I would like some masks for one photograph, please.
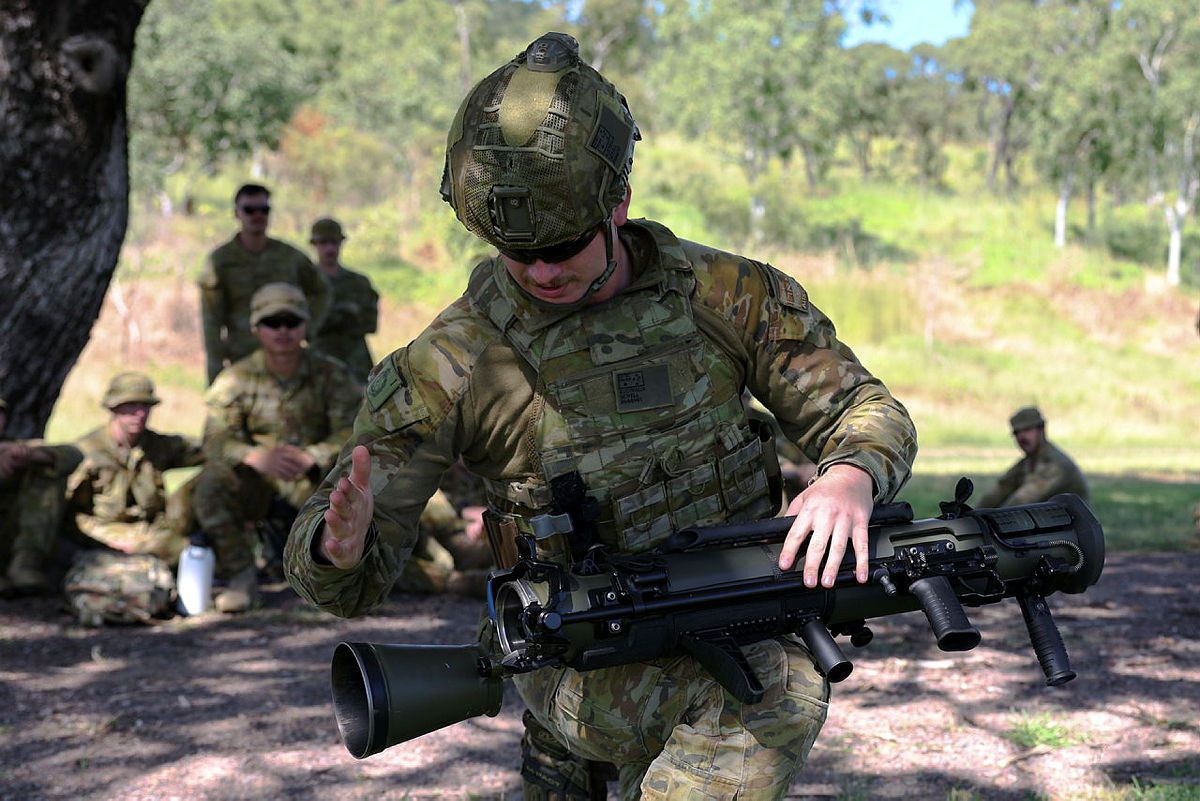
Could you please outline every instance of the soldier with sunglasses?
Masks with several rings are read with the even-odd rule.
[[[299,509],[328,471],[351,428],[361,397],[359,386],[348,374],[343,363],[303,345],[311,315],[306,297],[299,287],[285,283],[271,283],[259,289],[252,297],[247,320],[260,348],[221,372],[206,393],[207,416],[204,429],[205,466],[197,478],[193,491],[194,516],[216,552],[218,573],[228,579],[228,587],[216,597],[216,607],[227,613],[247,610],[257,598],[257,569],[254,550],[254,525],[283,503]]]
[[[258,288],[271,282],[286,282],[301,287],[307,298],[313,319],[317,324],[323,319],[330,301],[330,289],[327,281],[308,257],[299,249],[267,235],[271,210],[269,189],[257,184],[245,184],[235,192],[234,213],[240,224],[240,229],[231,240],[215,249],[209,256],[199,279],[203,333],[207,362],[207,379],[210,385],[222,368],[244,357],[258,347],[258,342],[246,324],[251,297]]]
[[[832,586],[844,553],[853,553],[857,578],[867,582],[867,523],[874,503],[890,500],[908,476],[916,450],[914,427],[906,411],[854,356],[794,278],[764,263],[680,239],[660,223],[631,218],[629,177],[638,129],[621,93],[580,58],[576,40],[551,32],[476,85],[459,108],[448,137],[442,193],[465,226],[500,252],[475,266],[466,291],[409,344],[375,366],[353,434],[333,471],[295,519],[284,560],[290,582],[309,601],[340,616],[365,615],[380,604],[413,550],[421,508],[456,458],[484,480],[488,496],[487,531],[498,565],[513,564],[516,535],[534,538],[539,558],[571,566],[599,547],[615,555],[644,553],[682,528],[770,517],[780,511],[772,432],[749,421],[740,398],[745,388],[773,414],[784,433],[816,467],[816,476],[786,508],[796,518],[780,556],[780,570],[794,570],[802,553],[805,584]],[[689,654],[588,671],[544,668],[513,677],[527,708],[522,772],[525,799],[605,799],[601,762],[616,765],[621,798],[674,799],[782,798],[825,720],[829,688],[804,645],[794,636],[762,640],[741,650],[767,693],[761,704],[740,703]],[[533,523],[571,516],[571,529]]]

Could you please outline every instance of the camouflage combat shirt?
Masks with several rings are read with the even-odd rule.
[[[339,616],[363,615],[382,603],[417,539],[417,522],[426,501],[437,488],[440,475],[460,456],[472,471],[488,480],[512,482],[539,475],[537,433],[543,413],[539,375],[467,293],[445,310],[410,345],[389,355],[373,371],[354,431],[334,469],[298,515],[284,559],[291,584],[312,603]],[[676,239],[665,228],[647,221],[630,221],[619,230],[634,266],[632,283],[613,299],[575,311],[538,312],[509,277],[499,257],[479,263],[471,282],[490,271],[505,289],[507,301],[527,317],[530,328],[579,319],[597,331],[596,348],[622,347],[603,334],[604,320],[620,320],[652,306],[667,266],[695,277],[687,300],[698,329],[723,356],[726,371],[774,413],[784,432],[824,471],[837,462],[857,465],[873,477],[876,501],[890,499],[907,478],[916,450],[915,430],[906,411],[836,338],[832,323],[812,305],[795,280],[765,264]],[[374,527],[364,559],[354,568],[342,569],[316,562],[311,549],[336,478],[349,473],[350,450],[359,443],[369,447],[372,459],[371,488],[375,497]]]
[[[310,348],[304,348],[296,374],[285,381],[267,369],[264,352],[258,350],[220,373],[206,393],[207,416],[204,429],[204,447],[207,458],[237,464],[253,449],[287,443],[302,449],[312,456],[322,470],[331,463],[349,434],[361,399],[360,386],[351,379],[340,362]]]
[[[303,252],[281,241],[269,238],[267,246],[260,252],[249,251],[235,234],[233,239],[215,249],[209,256],[199,279],[203,331],[207,362],[207,376],[210,384],[222,369],[226,360],[231,364],[243,358],[260,346],[249,325],[250,300],[256,290],[267,283],[286,282],[300,287],[308,298],[311,318],[309,330],[315,330],[329,306],[329,285],[322,273]]]
[[[377,331],[379,295],[365,275],[340,267],[334,276],[326,276],[332,290],[332,300],[326,315],[313,339],[313,345],[319,350],[344,362],[353,378],[363,384],[374,364],[364,336]]]
[[[977,506],[987,508],[1018,505],[1042,502],[1060,493],[1075,493],[1088,502],[1089,493],[1085,477],[1071,458],[1046,439],[1039,448],[1016,463],[1000,478],[996,487],[981,498]]]
[[[117,446],[105,425],[79,439],[76,444],[84,455],[83,461],[68,479],[68,494],[80,531],[91,536],[96,524],[152,522],[166,510],[166,500],[163,473],[170,469],[196,466],[204,460],[200,444],[184,436],[159,433],[151,429],[144,430],[137,445],[127,450]]]

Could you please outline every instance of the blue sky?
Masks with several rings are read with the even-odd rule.
[[[941,45],[948,39],[963,36],[968,32],[973,7],[968,1],[956,9],[954,0],[877,0],[877,6],[891,19],[890,24],[876,23],[870,26],[863,25],[856,15],[848,15],[850,25],[842,41],[844,46],[849,47],[865,42],[885,42],[900,50],[907,50],[919,42]]]

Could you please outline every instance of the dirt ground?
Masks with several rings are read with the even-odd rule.
[[[0,799],[41,799],[518,799],[519,704],[511,688],[500,716],[467,721],[358,762],[340,744],[329,703],[328,668],[332,649],[340,640],[461,644],[472,638],[479,602],[397,594],[385,614],[346,622],[307,607],[283,584],[267,585],[263,608],[243,616],[204,615],[143,627],[81,628],[45,598],[0,602]],[[974,652],[949,654],[938,651],[919,612],[872,623],[876,641],[861,651],[844,646],[856,665],[852,675],[835,689],[829,721],[789,797],[799,799],[1043,799],[1116,798],[1119,788],[1167,786],[1173,798],[1200,798],[1200,602],[1195,594],[1196,560],[1193,554],[1117,554],[1110,557],[1099,584],[1081,596],[1054,596],[1051,602],[1079,678],[1059,688],[1045,687],[1014,601],[969,611],[984,640]]]

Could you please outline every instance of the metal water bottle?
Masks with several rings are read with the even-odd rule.
[[[197,532],[191,536],[189,545],[182,553],[179,559],[177,577],[178,607],[184,615],[194,615],[203,613],[212,607],[212,588],[215,565],[215,555],[203,532]]]

